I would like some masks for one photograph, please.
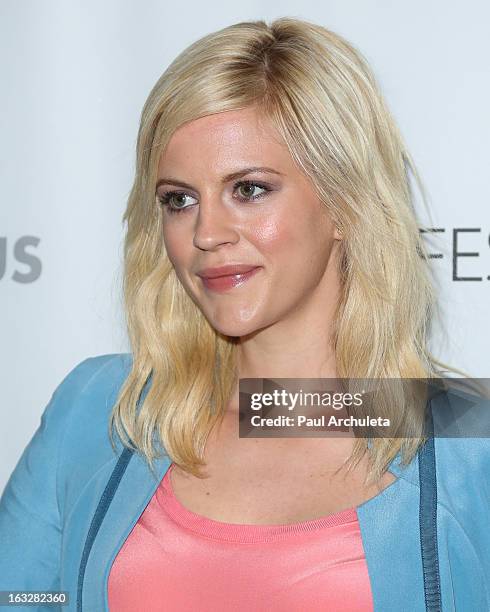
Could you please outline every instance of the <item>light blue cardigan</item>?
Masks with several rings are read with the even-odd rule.
[[[107,586],[111,565],[131,530],[149,502],[170,464],[167,455],[155,462],[159,479],[153,477],[146,463],[139,455],[126,452],[118,440],[118,455],[114,453],[108,438],[108,417],[120,387],[131,367],[131,356],[126,353],[88,358],[72,370],[55,391],[41,418],[41,423],[22,455],[6,486],[0,501],[0,590],[63,590],[69,592],[70,604],[62,607],[15,607],[19,610],[81,610],[95,612],[108,611]],[[486,438],[434,438],[437,470],[437,548],[443,612],[490,612],[490,441]],[[376,612],[425,612],[424,583],[419,525],[419,455],[404,469],[398,455],[389,468],[399,478],[375,497],[358,506],[357,510]]]

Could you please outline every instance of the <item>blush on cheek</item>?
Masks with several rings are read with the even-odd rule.
[[[289,228],[285,226],[283,220],[282,222],[275,219],[269,219],[251,228],[251,232],[254,237],[255,242],[264,246],[275,244],[281,244],[290,240],[290,232]]]

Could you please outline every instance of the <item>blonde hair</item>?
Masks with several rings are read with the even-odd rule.
[[[410,170],[426,200],[418,173],[364,57],[342,37],[316,24],[284,16],[268,24],[264,21],[240,22],[205,36],[186,48],[168,67],[153,88],[143,108],[138,136],[135,179],[123,219],[127,224],[124,254],[124,299],[133,363],[110,417],[111,442],[113,425],[125,445],[142,454],[150,464],[163,452],[183,469],[199,477],[207,436],[223,416],[237,378],[236,339],[224,336],[213,329],[179,282],[164,248],[161,213],[155,193],[159,157],[175,130],[187,122],[211,114],[254,106],[281,133],[295,161],[310,179],[342,234],[340,266],[342,290],[333,325],[338,376],[349,378],[431,378],[440,376],[445,365],[434,358],[428,350],[429,326],[437,308],[427,253],[419,232],[409,182]],[[371,481],[378,480],[400,450],[405,463],[410,462],[422,442],[416,417],[389,402],[384,412],[399,423],[400,438],[375,438],[370,449],[365,438],[358,438],[349,461],[350,468],[369,449]],[[145,388],[148,394],[138,403]]]

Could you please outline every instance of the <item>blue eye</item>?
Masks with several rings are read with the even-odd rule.
[[[157,197],[158,201],[167,208],[168,212],[172,214],[183,212],[190,208],[192,204],[186,205],[186,198],[195,199],[184,191],[168,191]],[[260,199],[273,189],[261,183],[249,180],[242,180],[235,183],[233,187],[233,192],[240,191],[244,186],[246,189],[245,193],[241,192],[242,197],[238,197],[239,200],[245,202]],[[257,188],[262,190],[262,193],[252,194]]]

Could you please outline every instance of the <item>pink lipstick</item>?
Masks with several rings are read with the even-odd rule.
[[[259,270],[261,266],[254,266],[242,264],[235,264],[214,268],[207,268],[197,273],[206,288],[218,292],[223,292],[243,284]]]

